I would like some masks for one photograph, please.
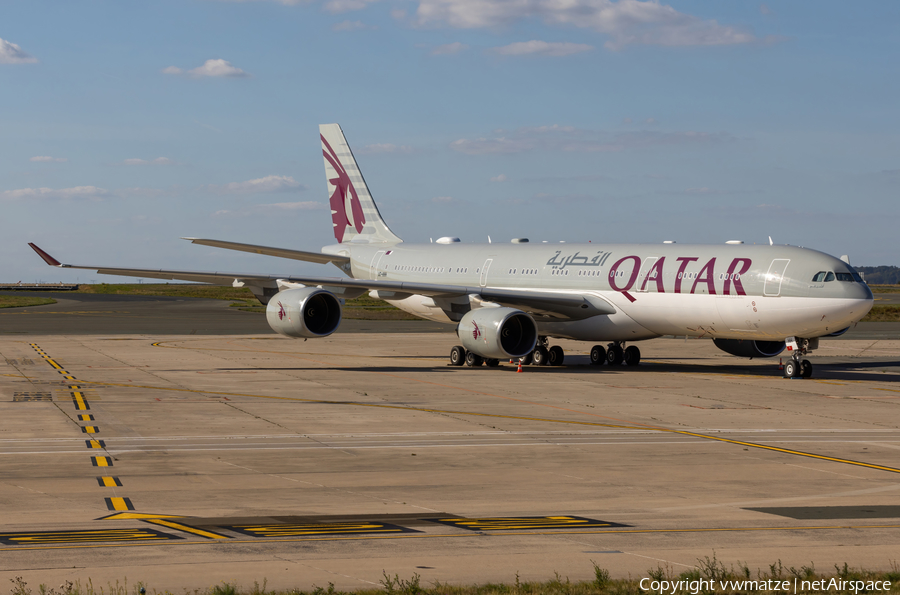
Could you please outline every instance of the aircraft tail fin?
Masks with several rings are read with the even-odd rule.
[[[332,218],[334,235],[339,243],[398,243],[402,241],[386,225],[368,189],[350,148],[339,125],[335,123],[319,125]]]

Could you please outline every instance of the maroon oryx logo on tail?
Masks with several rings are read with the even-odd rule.
[[[365,219],[358,195],[349,176],[332,148],[324,136],[319,135],[325,147],[323,154],[325,158],[336,171],[338,177],[329,179],[330,184],[336,188],[330,198],[330,202],[335,236],[338,242],[342,242],[347,225],[353,225],[358,233],[362,232]],[[348,192],[350,196],[350,203],[353,222],[351,222],[347,212],[346,199]]]

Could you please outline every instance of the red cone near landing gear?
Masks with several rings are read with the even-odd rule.
[[[779,358],[779,365],[778,369],[781,370],[785,369],[784,368],[782,361],[782,358]]]
[[[521,373],[523,371],[522,364],[522,360],[520,359],[518,363],[517,373]]]

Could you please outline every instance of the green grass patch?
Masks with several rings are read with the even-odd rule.
[[[54,299],[50,298],[0,295],[0,308],[10,308],[34,306],[46,305],[58,303]]]
[[[870,311],[860,322],[900,322],[900,305],[875,305]]]
[[[873,293],[900,293],[900,285],[869,285],[870,289]]]
[[[79,289],[69,293],[79,293],[129,295],[158,296],[215,299],[256,300],[251,291],[247,287],[236,288],[232,287],[201,284],[162,283],[130,284],[104,284],[80,285]]]

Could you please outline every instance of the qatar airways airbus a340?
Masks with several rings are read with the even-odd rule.
[[[868,312],[874,302],[871,291],[848,262],[814,250],[790,246],[750,245],[735,241],[720,245],[674,244],[531,243],[519,238],[508,244],[465,244],[450,236],[428,244],[406,244],[389,229],[379,212],[338,124],[319,126],[336,244],[311,252],[206,239],[186,238],[198,244],[337,266],[346,276],[274,276],[238,273],[159,270],[62,264],[32,243],[33,248],[50,266],[91,269],[103,274],[188,281],[248,287],[267,308],[267,321],[276,332],[289,337],[318,338],[332,334],[340,325],[342,300],[368,293],[417,316],[456,325],[460,344],[450,350],[451,365],[496,366],[501,359],[518,358],[537,365],[562,365],[565,354],[559,345],[550,346],[552,337],[594,342],[590,362],[637,365],[641,357],[635,342],[665,335],[709,337],[719,349],[740,357],[774,357],[787,348],[791,357],[783,368],[785,377],[810,377],[813,367],[804,356],[818,346],[819,338],[839,335]]]

